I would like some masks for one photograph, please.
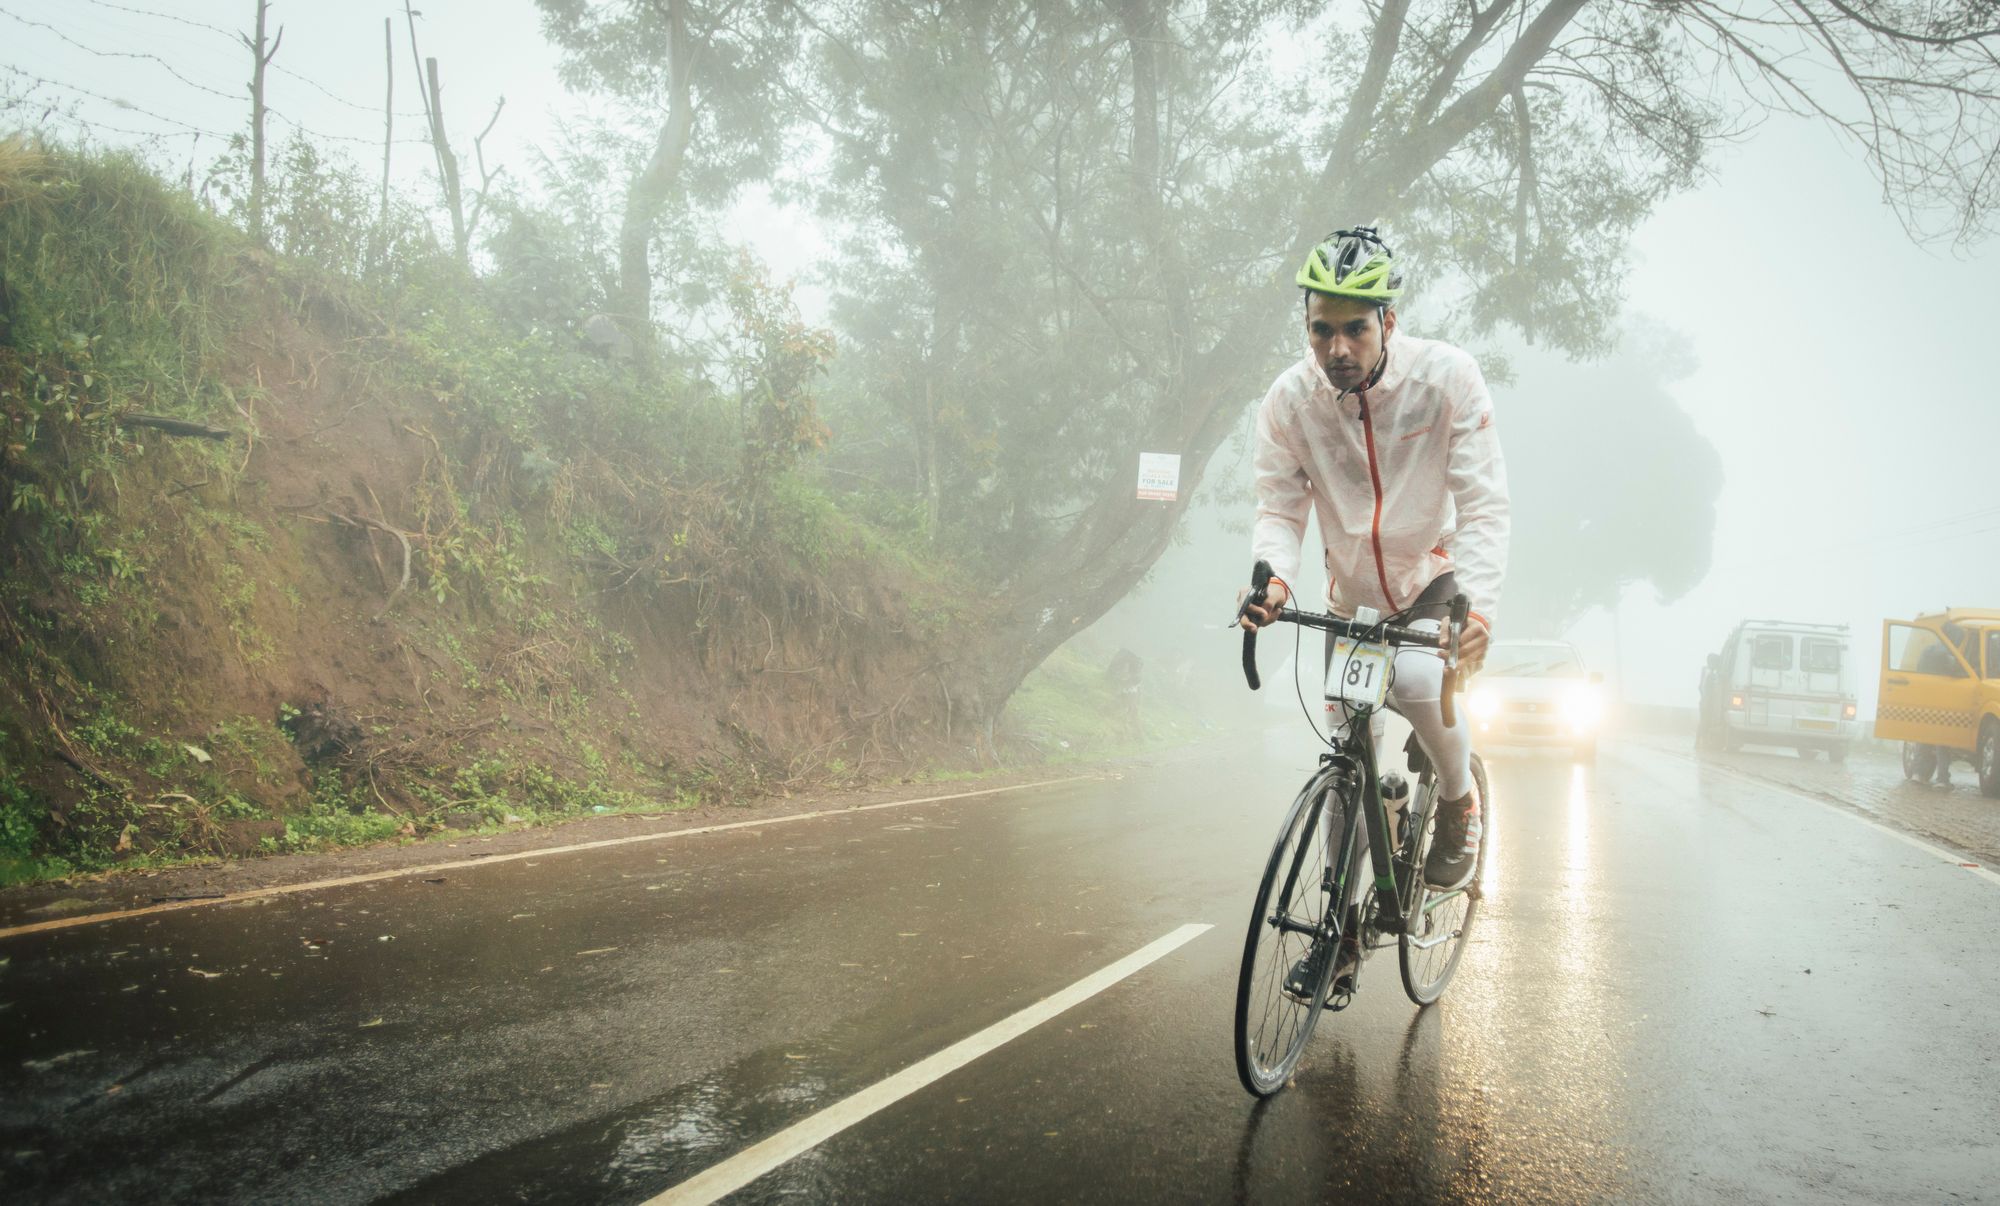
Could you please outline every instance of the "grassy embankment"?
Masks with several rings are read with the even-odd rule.
[[[992,761],[905,702],[972,605],[892,500],[832,496],[816,483],[810,454],[823,437],[810,388],[833,348],[747,265],[720,287],[734,334],[710,360],[596,355],[578,333],[611,276],[605,249],[561,213],[501,206],[475,272],[438,243],[424,219],[399,210],[380,224],[373,190],[296,145],[279,158],[270,193],[269,249],[130,158],[0,141],[0,883],[254,851],[302,850],[632,809],[656,810],[881,777],[924,775]],[[1065,653],[1030,679],[1007,712],[1008,760],[1101,758],[1177,737],[1189,720],[1150,707],[1135,734],[1100,671]]]
[[[130,158],[0,142],[0,563],[0,882],[224,852],[297,849],[627,808],[686,807],[909,763],[921,741],[841,724],[830,698],[869,702],[903,667],[866,638],[871,621],[935,631],[956,607],[946,572],[829,500],[802,468],[820,434],[809,389],[831,347],[748,267],[726,285],[735,331],[721,365],[596,355],[576,331],[602,293],[603,255],[558,216],[513,205],[497,220],[475,273],[405,212],[379,225],[371,191],[293,147],[272,184],[270,251]]]

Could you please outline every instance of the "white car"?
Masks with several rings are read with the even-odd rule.
[[[1580,760],[1593,760],[1605,710],[1601,674],[1588,673],[1573,646],[1561,641],[1495,641],[1464,702],[1477,743],[1569,747]]]

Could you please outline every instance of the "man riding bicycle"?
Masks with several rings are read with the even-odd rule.
[[[1410,620],[1441,621],[1453,595],[1463,591],[1472,606],[1459,654],[1463,672],[1475,670],[1485,654],[1506,562],[1510,512],[1503,459],[1484,379],[1471,355],[1446,343],[1397,334],[1396,302],[1403,279],[1390,249],[1371,227],[1338,231],[1313,249],[1295,279],[1304,292],[1307,355],[1274,381],[1257,414],[1254,464],[1258,509],[1253,534],[1254,558],[1269,562],[1275,572],[1262,606],[1250,605],[1242,623],[1255,629],[1277,621],[1298,570],[1308,514],[1317,514],[1329,580],[1328,607],[1342,617],[1362,606]],[[1462,715],[1447,728],[1441,710],[1444,661],[1429,651],[1405,650],[1396,655],[1391,696],[1437,771],[1440,804],[1424,877],[1431,886],[1449,891],[1473,875],[1482,834],[1468,723]],[[1356,957],[1352,949],[1342,951],[1342,969]]]

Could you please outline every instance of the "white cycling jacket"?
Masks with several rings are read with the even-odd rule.
[[[1330,583],[1328,605],[1343,615],[1363,605],[1389,613],[1408,606],[1439,575],[1453,570],[1475,613],[1492,630],[1507,557],[1509,514],[1505,469],[1489,394],[1474,358],[1450,344],[1393,333],[1382,377],[1372,389],[1341,395],[1310,353],[1274,381],[1257,415],[1254,462],[1258,508],[1252,540],[1255,559],[1267,560],[1288,585],[1296,580],[1308,514],[1316,511]]]

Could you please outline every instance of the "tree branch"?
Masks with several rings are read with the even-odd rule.
[[[488,172],[483,157],[483,142],[496,124],[506,102],[502,94],[487,125],[475,139],[475,161],[481,177],[479,195],[467,220],[467,236],[469,240],[478,227],[486,205],[491,184],[505,172],[504,164]]]
[[[1356,191],[1376,197],[1393,197],[1435,165],[1496,110],[1501,99],[1517,88],[1562,32],[1590,0],[1553,0],[1535,17],[1509,47],[1493,71],[1452,103],[1441,115],[1423,127],[1412,129],[1402,141],[1403,153],[1371,175],[1366,188]]]
[[[1353,161],[1366,134],[1371,127],[1391,67],[1396,57],[1409,0],[1387,0],[1376,22],[1369,54],[1362,76],[1349,102],[1318,180],[1318,192],[1323,193],[1331,189],[1338,180],[1352,171]],[[1308,223],[1300,235],[1301,242],[1317,237],[1318,228]]]
[[[168,435],[207,439],[220,442],[234,438],[235,432],[189,421],[144,413],[126,412],[113,416],[116,424],[121,427],[140,427],[158,430]]]
[[[2000,24],[1990,28],[1947,37],[1928,36],[1877,22],[1856,7],[1840,0],[1827,0],[1834,9],[1868,30],[1896,41],[1940,47],[1949,47],[1972,43],[1980,43],[1989,38],[2000,36]]]
[[[1501,19],[1514,4],[1514,0],[1495,0],[1485,11],[1473,8],[1473,16],[1465,34],[1447,55],[1434,76],[1431,85],[1415,110],[1412,124],[1419,125],[1429,122],[1449,95],[1464,67],[1474,53],[1487,42]]]

